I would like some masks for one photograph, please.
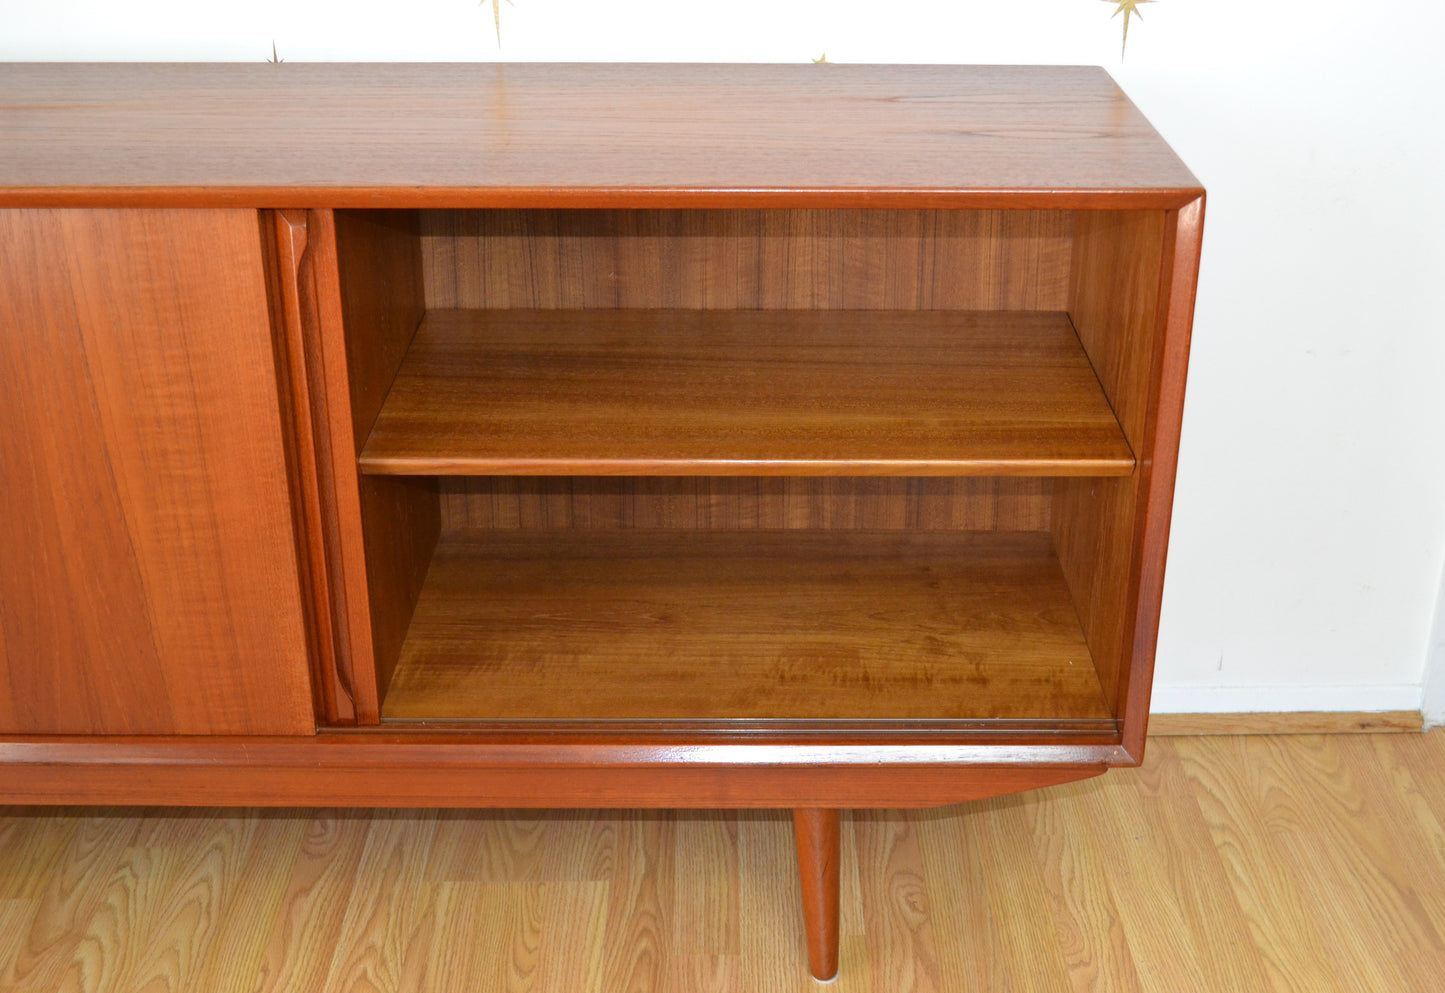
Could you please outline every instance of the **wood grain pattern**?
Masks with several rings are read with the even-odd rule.
[[[439,546],[382,711],[384,721],[790,720],[827,721],[1110,720],[1110,716],[1045,534],[776,533],[667,532],[509,533],[452,535]]]
[[[322,989],[430,989],[435,980],[431,974],[440,957],[434,951],[442,937],[439,916],[447,913],[447,904],[428,893],[424,874],[435,832],[435,811],[374,817],[356,871],[329,970]]]
[[[1122,705],[1123,680],[1127,675],[1133,647],[1129,639],[1137,581],[1135,540],[1140,508],[1138,497],[1140,478],[1108,478],[1055,479],[1051,524],[1057,555],[1112,709]]]
[[[1102,69],[1073,67],[610,65],[21,65],[4,66],[0,201],[11,204],[100,203],[243,204],[258,207],[419,206],[874,206],[878,207],[1139,205],[1176,206],[1198,195],[1200,185]]]
[[[1171,294],[1170,271],[1174,242],[1173,217],[1162,212],[1083,212],[1076,217],[1069,312],[1080,339],[1133,451],[1141,453],[1137,470],[1131,478],[1060,480],[1055,484],[1052,523],[1058,554],[1111,705],[1123,716],[1129,679],[1142,672],[1144,681],[1152,678],[1152,635],[1146,652],[1137,640],[1140,617],[1153,617],[1157,627],[1158,596],[1162,593],[1162,547],[1148,556],[1159,583],[1151,604],[1141,604],[1139,592],[1145,557],[1143,529],[1157,461],[1165,452],[1153,448],[1161,409],[1182,407],[1183,382],[1181,377],[1165,397],[1160,394],[1166,332],[1170,326],[1171,306],[1192,311],[1193,282]],[[1132,712],[1131,741],[1140,748],[1147,707]],[[1158,482],[1172,495],[1173,460]],[[1160,507],[1167,523],[1168,501]]]
[[[1067,211],[783,210],[709,210],[669,211],[619,210],[426,210],[420,216],[427,305],[435,309],[666,309],[1063,310],[1067,306],[1072,249],[1073,214]]]
[[[741,993],[737,958],[741,949],[740,919],[744,909],[737,889],[740,874],[739,845],[739,826],[736,819],[694,813],[677,817],[675,831],[676,861],[684,867],[702,860],[715,867],[719,885],[715,888],[701,887],[679,900],[675,910],[676,952],[691,959],[691,969],[703,987],[723,988],[734,987]]]
[[[1226,865],[1254,942],[1268,950],[1259,967],[1268,977],[1264,983],[1256,983],[1256,988],[1298,993],[1319,991],[1341,993],[1354,988],[1348,979],[1340,975],[1328,940],[1318,932],[1316,909],[1294,878],[1292,868],[1262,843],[1267,836],[1256,824],[1219,826],[1212,831],[1216,845],[1229,855]],[[1388,988],[1393,970],[1381,962],[1380,989]],[[1205,807],[1206,814],[1212,814],[1211,805]]]
[[[443,477],[440,481],[443,530],[537,529],[560,530],[659,528],[748,530],[821,529],[1004,531],[1048,531],[1050,524],[1053,480],[1036,477]]]
[[[1425,729],[1420,711],[1393,711],[1389,712],[1289,712],[1194,714],[1155,713],[1150,715],[1148,731],[1150,736],[1255,734],[1417,733]]]
[[[1205,200],[1203,195],[1167,216],[1165,250],[1160,269],[1160,331],[1154,342],[1156,414],[1143,443],[1150,482],[1136,539],[1139,559],[1139,580],[1136,588],[1132,651],[1122,705],[1116,712],[1123,717],[1124,748],[1137,757],[1144,746],[1151,694],[1181,430],[1196,291],[1202,242]]]
[[[267,255],[271,310],[278,346],[278,378],[288,455],[288,471],[298,535],[298,561],[307,623],[315,713],[320,724],[355,724],[355,704],[350,691],[354,681],[346,607],[341,586],[341,537],[335,513],[336,498],[324,372],[318,327],[317,296],[313,258],[308,254],[309,222],[307,211],[263,211],[263,246]]]
[[[1113,732],[1060,731],[992,733],[978,729],[951,732],[905,727],[889,733],[803,735],[789,730],[755,732],[740,740],[737,733],[623,728],[607,731],[539,730],[534,724],[528,732],[502,728],[490,733],[342,730],[304,737],[106,738],[40,738],[0,741],[0,791],[10,803],[300,806],[322,804],[393,807],[786,807],[795,803],[843,808],[940,805],[1069,782],[1102,774],[1109,765],[1128,761]]]
[[[317,952],[336,948],[366,840],[365,833],[354,829],[356,822],[367,823],[370,815],[322,810],[310,815],[287,815],[283,820],[295,822],[303,838],[294,844],[294,852],[274,852],[265,875],[282,882],[284,890],[264,940],[250,950],[256,963],[252,993],[286,993],[293,990],[322,988],[331,959]],[[282,868],[290,861],[289,871]],[[244,961],[240,954],[234,961]]]
[[[113,846],[124,849],[138,837],[141,826],[137,818],[95,818],[81,823],[64,811],[54,811],[51,824],[36,826],[56,840],[43,854],[23,846],[4,847],[8,875],[18,876],[16,884],[23,896],[28,897],[32,916],[18,921],[10,933],[12,951],[0,973],[0,981],[17,988],[58,988],[91,919],[99,911],[103,895],[103,882],[109,875],[112,863],[107,857]],[[28,855],[39,856],[35,861],[10,863],[8,858]],[[22,866],[40,874],[38,878],[21,876]]]
[[[371,597],[371,638],[374,652],[376,687],[380,699],[385,696],[423,584],[439,534],[440,510],[435,479],[406,477],[391,478],[362,476],[359,484],[366,549],[367,587]]]
[[[1160,295],[1168,287],[1160,283],[1169,215],[1164,211],[1089,211],[1076,214],[1068,310],[1083,346],[1130,445],[1143,450],[1157,356]]]
[[[995,806],[991,809],[999,816],[1024,819],[1022,837],[1030,838],[1046,909],[1040,916],[1041,923],[1054,929],[1052,944],[1058,950],[1068,981],[1054,980],[1053,987],[1083,993],[1105,990],[1134,990],[1141,986],[1118,901],[1112,893],[1101,844],[1077,795],[1055,790],[1053,802]],[[968,843],[967,837],[954,842],[960,848]],[[1007,958],[999,966],[1008,969]],[[963,859],[972,855],[963,849]]]
[[[613,877],[614,899],[610,900],[602,945],[625,950],[623,955],[609,956],[603,977],[603,988],[652,990],[662,985],[667,973],[668,950],[663,943],[665,924],[673,915],[676,880],[672,855],[675,834],[673,817],[634,816],[623,819],[618,834],[617,862]]]
[[[1039,870],[1015,873],[1009,852],[1019,839],[1028,836],[1027,805],[984,802],[974,808],[981,817],[972,824],[951,823],[930,831],[922,815],[906,813],[870,814],[879,836],[893,835],[892,873],[899,896],[895,920],[910,923],[916,946],[927,953],[912,969],[929,983],[899,983],[893,988],[973,989],[1068,988],[1068,977],[1046,895],[1046,886]],[[892,966],[895,975],[906,976],[910,963],[905,951],[899,948]]]
[[[0,552],[0,729],[13,733],[303,733],[315,729],[259,223],[251,211],[7,211],[0,214],[0,484],[0,516],[11,524]]]
[[[1182,760],[1214,842],[1224,856],[1230,882],[1239,895],[1254,942],[1270,950],[1264,961],[1272,990],[1429,989],[1445,960],[1440,896],[1445,885],[1437,855],[1416,830],[1396,830],[1396,825],[1412,824],[1402,790],[1385,786],[1392,781],[1367,739],[1296,736],[1284,739],[1238,737],[1196,740]],[[1372,924],[1362,929],[1362,916]]]
[[[110,991],[149,971],[181,990],[340,989],[340,973],[396,978],[395,989],[426,975],[428,988],[482,991],[578,989],[623,993],[622,976],[646,977],[654,990],[811,991],[790,820],[784,811],[731,812],[331,811],[201,810],[166,819],[154,811],[0,810],[0,877],[14,927],[0,933],[0,988],[50,990],[83,976],[91,989]],[[1208,993],[1351,993],[1358,990],[1430,990],[1445,959],[1440,911],[1445,733],[1169,740],[1152,743],[1143,768],[1019,797],[933,812],[845,812],[841,827],[841,990],[996,989],[1023,993],[1142,993],[1186,987]],[[149,867],[121,914],[109,894],[141,864]],[[138,970],[148,947],[186,949],[164,970]],[[365,961],[368,974],[343,968]]]
[[[312,409],[318,425],[316,448],[326,453],[317,470],[330,484],[330,499],[320,507],[331,534],[326,542],[329,557],[334,560],[333,603],[339,614],[334,628],[338,636],[336,683],[347,685],[354,722],[364,725],[377,723],[379,711],[375,647],[372,630],[373,607],[367,584],[367,546],[363,528],[361,477],[355,468],[354,455],[361,441],[357,436],[348,363],[347,324],[339,271],[335,212],[323,209],[306,212],[306,287],[313,296],[314,310],[299,325],[306,351],[302,362],[307,381],[317,380]]]
[[[332,213],[335,259],[345,334],[345,359],[354,439],[357,453],[371,430],[391,384],[421,322],[425,310],[416,215],[408,211],[339,211]]]
[[[839,811],[834,809],[798,808],[793,811],[794,831],[797,850],[810,972],[820,982],[829,983],[838,977],[839,941],[840,858]]]
[[[1104,784],[1104,788],[1087,796],[1084,809],[1094,838],[1118,840],[1100,845],[1102,865],[1123,923],[1122,933],[1144,988],[1164,990],[1177,983],[1185,962],[1193,984],[1203,989],[1262,991],[1270,989],[1257,947],[1237,937],[1247,932],[1247,913],[1222,864],[1231,854],[1222,846],[1210,858],[1213,841],[1201,808],[1206,799],[1190,785],[1176,749],[1164,749],[1164,755],[1130,780]],[[1153,893],[1168,893],[1168,903],[1159,902]],[[1138,887],[1125,885],[1125,879],[1139,879]],[[1221,941],[1221,934],[1232,937],[1227,947]]]
[[[909,989],[930,992],[944,987],[939,944],[935,937],[929,889],[926,884],[919,839],[906,814],[894,811],[853,812],[859,892],[873,895],[861,906],[862,934],[889,935],[880,954],[867,957],[865,978],[869,989]]]
[[[349,621],[351,679],[357,723],[374,725],[440,526],[440,509],[434,481],[361,478],[353,461],[373,423],[423,314],[420,257],[414,214],[407,212],[351,212],[311,211],[310,240],[318,304],[314,337],[319,341],[313,358],[323,366],[331,456],[329,468],[334,482],[341,584]]]
[[[936,312],[428,311],[358,461],[364,472],[385,474],[686,475],[1128,475],[1135,463],[1067,319],[1055,313]]]

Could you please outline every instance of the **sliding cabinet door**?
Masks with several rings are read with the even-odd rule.
[[[240,210],[0,210],[0,733],[291,734],[314,732],[307,651],[259,222],[255,212]]]

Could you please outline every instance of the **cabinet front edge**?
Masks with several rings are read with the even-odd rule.
[[[0,207],[236,207],[259,208],[603,208],[626,209],[726,208],[989,209],[1177,209],[1203,195],[1201,187],[1092,189],[807,188],[803,189],[739,188],[684,188],[542,187],[538,188],[438,187],[261,187],[225,186],[165,187],[124,186],[120,187],[0,187]]]

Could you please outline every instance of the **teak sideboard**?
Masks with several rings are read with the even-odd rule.
[[[577,65],[10,65],[0,68],[0,803],[604,807],[780,807],[794,809],[812,974],[836,974],[839,809],[948,804],[1091,777],[1143,755],[1205,195],[1197,181],[1102,70],[1089,68]]]

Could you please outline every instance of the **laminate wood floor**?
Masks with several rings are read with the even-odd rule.
[[[0,809],[0,991],[474,991],[809,990],[789,819],[783,812],[573,812],[33,810]],[[1360,993],[1445,990],[1445,733],[1154,739],[1145,768],[1041,792],[925,812],[855,812],[844,820],[842,951],[839,990],[932,990]]]

